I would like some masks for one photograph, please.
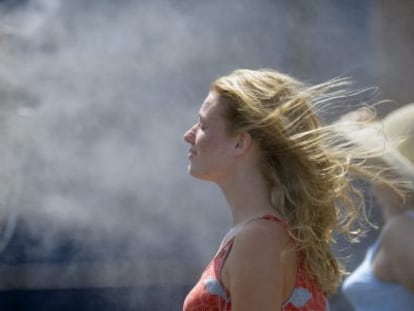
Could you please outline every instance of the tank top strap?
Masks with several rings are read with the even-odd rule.
[[[257,219],[262,219],[274,222],[279,223],[286,229],[290,228],[289,227],[288,220],[284,218],[280,218],[273,215],[268,214],[263,216],[262,216]]]
[[[214,256],[213,260],[214,266],[214,270],[216,274],[219,281],[222,282],[221,279],[221,273],[224,263],[226,260],[233,246],[235,237],[232,237],[232,238],[225,242],[220,248],[216,255]]]

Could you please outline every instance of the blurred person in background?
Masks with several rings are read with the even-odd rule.
[[[324,126],[318,115],[318,109],[322,109],[339,98],[347,98],[347,80],[339,79],[313,86],[307,85],[285,74],[269,69],[257,70],[237,70],[214,81],[199,111],[198,121],[185,133],[184,138],[189,145],[189,173],[194,177],[216,183],[224,194],[230,208],[233,226],[224,237],[216,254],[184,301],[183,311],[222,310],[240,311],[245,310],[328,310],[327,296],[335,292],[340,284],[345,271],[332,252],[330,245],[336,232],[352,235],[355,220],[364,214],[364,201],[362,192],[351,184],[354,174],[363,172],[369,177],[382,180],[388,185],[389,181],[381,176],[378,171],[364,169],[363,161],[349,163],[349,158],[359,153],[357,149],[341,148],[341,144],[336,144],[338,133],[329,126]]]
[[[382,120],[376,120],[371,112],[366,110],[357,110],[342,117],[339,123],[343,124],[346,137],[355,143],[365,147],[368,151],[380,147],[384,147],[385,151],[378,160],[388,169],[391,176],[398,176],[407,181],[405,189],[405,198],[402,198],[383,183],[372,183],[372,193],[380,208],[383,222],[378,238],[368,250],[362,263],[347,277],[342,286],[343,292],[356,311],[367,311],[414,310],[414,246],[413,242],[414,230],[414,104],[409,104],[390,113]],[[348,125],[355,122],[361,122],[359,126]]]

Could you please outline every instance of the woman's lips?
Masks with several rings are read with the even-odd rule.
[[[193,150],[189,150],[188,155],[189,159],[190,158],[196,155],[197,153]]]

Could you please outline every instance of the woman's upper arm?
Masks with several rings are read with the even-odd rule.
[[[253,310],[279,310],[277,306],[281,307],[284,297],[284,283],[286,276],[286,265],[289,264],[289,255],[283,257],[283,251],[287,244],[288,239],[287,234],[281,226],[277,226],[273,223],[266,224],[262,222],[259,224],[251,224],[236,237],[232,250],[227,260],[227,272],[232,302],[232,310],[236,311]]]
[[[405,217],[398,217],[390,226],[384,237],[384,241],[391,253],[392,257],[391,266],[394,276],[398,283],[402,284],[405,287],[414,292],[414,271],[413,267],[414,259],[414,246],[411,239],[414,237],[414,222],[412,219]]]

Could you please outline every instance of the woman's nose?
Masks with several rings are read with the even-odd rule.
[[[195,135],[195,126],[192,126],[191,128],[186,131],[184,135],[184,139],[187,143],[192,144],[193,144]]]

